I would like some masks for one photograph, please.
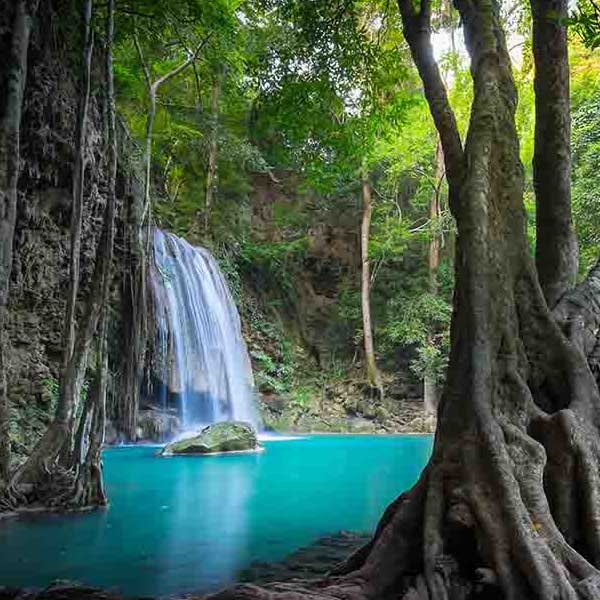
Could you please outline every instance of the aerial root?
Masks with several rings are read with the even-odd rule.
[[[567,542],[556,524],[547,501],[544,488],[545,478],[546,452],[543,444],[530,437],[523,428],[505,423],[501,425],[505,444],[492,446],[503,449],[494,455],[486,473],[479,473],[469,486],[471,499],[479,526],[478,532],[484,552],[496,572],[505,596],[508,600],[527,598],[566,600],[587,599],[600,574],[592,565]]]
[[[565,409],[552,415],[539,417],[532,424],[532,433],[544,446],[548,459],[544,474],[544,485],[554,522],[561,534],[562,545],[567,549],[565,559],[575,565],[579,563],[580,552],[594,567],[600,566],[600,478],[598,472],[599,450],[594,436],[583,435],[586,424],[571,410]],[[583,577],[588,569],[584,568]]]

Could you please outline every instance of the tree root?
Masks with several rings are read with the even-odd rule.
[[[597,452],[581,429],[583,424],[573,411],[566,409],[552,415],[535,412],[517,424],[499,419],[481,420],[476,435],[463,435],[459,445],[446,446],[438,441],[431,461],[414,488],[401,496],[387,509],[371,541],[322,580],[269,585],[263,588],[249,585],[238,586],[211,596],[211,600],[332,600],[353,600],[399,598],[406,600],[464,600],[468,599],[543,600],[597,600],[600,596],[600,573],[597,568],[598,510]],[[509,377],[504,380],[504,393],[523,393],[527,386]],[[565,474],[569,474],[570,486],[560,486]],[[580,523],[574,520],[576,514],[584,515]],[[525,403],[535,406],[530,396]]]
[[[44,469],[44,476],[36,485],[30,484],[13,485],[0,490],[0,513],[17,513],[23,510],[33,509],[42,511],[46,510],[51,512],[88,510],[108,505],[104,489],[100,466],[93,466],[89,468],[66,469],[58,464],[51,470]]]

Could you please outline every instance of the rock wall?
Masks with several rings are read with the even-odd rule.
[[[250,198],[253,241],[258,244],[284,245],[291,240],[304,239],[304,248],[284,266],[280,260],[270,275],[258,260],[245,273],[245,289],[241,299],[245,333],[256,373],[270,369],[272,377],[258,378],[262,416],[266,426],[285,431],[352,431],[361,432],[430,431],[435,425],[423,415],[422,384],[409,368],[410,350],[402,347],[388,358],[388,368],[384,375],[385,401],[371,397],[361,363],[363,341],[356,337],[355,327],[340,311],[342,293],[360,290],[360,235],[361,209],[357,198],[323,199],[303,190],[298,178],[293,172],[274,175],[258,174],[254,177]],[[288,366],[296,371],[293,389],[282,391],[276,384],[282,381]],[[287,365],[282,338],[274,333],[277,328],[293,349],[293,365]],[[263,327],[255,312],[262,313],[262,319],[278,325]],[[263,358],[266,353],[274,365]]]
[[[273,296],[279,294],[284,296],[277,309],[287,331],[301,343],[318,366],[328,366],[335,357],[352,355],[354,351],[353,330],[345,325],[337,315],[339,295],[344,287],[357,287],[360,266],[360,243],[359,234],[360,212],[356,203],[344,201],[327,208],[327,204],[309,192],[303,191],[297,173],[284,172],[271,176],[260,173],[252,177],[251,208],[252,238],[258,243],[284,243],[301,239],[305,243],[301,255],[289,263],[289,285],[287,290],[283,281],[265,282],[266,275],[258,264],[247,275],[248,289],[257,295],[262,305],[273,304]],[[286,223],[286,215],[304,218],[302,223]]]
[[[8,330],[12,347],[9,369],[10,396],[14,416],[11,433],[15,453],[22,454],[33,444],[49,420],[57,395],[62,333],[69,276],[69,233],[71,202],[71,188],[77,119],[79,47],[79,14],[77,4],[66,0],[41,1],[31,38],[21,138],[22,169],[19,184],[19,199],[10,290]],[[101,232],[105,201],[105,161],[101,48],[98,44],[94,64],[90,104],[81,255],[81,282],[78,311],[80,317],[94,264],[95,251]],[[0,0],[0,55],[6,57],[14,6],[10,0]],[[129,193],[128,172],[120,163],[117,238],[117,250],[122,243],[124,228],[121,215],[124,197]],[[5,73],[0,65],[0,98],[4,96]],[[117,270],[114,285],[117,296],[121,274]],[[112,316],[118,319],[118,309]]]

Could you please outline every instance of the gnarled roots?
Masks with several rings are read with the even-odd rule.
[[[553,414],[544,414],[530,401],[530,413],[522,416],[521,423],[509,422],[500,417],[479,416],[461,436],[447,437],[439,430],[432,459],[413,489],[399,497],[385,512],[372,540],[323,580],[272,584],[262,588],[251,585],[238,586],[215,595],[214,600],[266,599],[270,600],[396,598],[411,600],[505,599],[510,600],[591,600],[600,598],[600,573],[597,569],[600,515],[598,497],[598,450],[587,430],[588,425],[571,409],[562,409]],[[506,379],[504,392],[528,394],[526,386],[517,380]]]

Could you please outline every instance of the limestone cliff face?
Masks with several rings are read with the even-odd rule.
[[[79,47],[79,15],[76,3],[63,0],[41,1],[30,45],[21,138],[21,176],[19,182],[19,199],[9,303],[9,334],[12,348],[9,369],[10,395],[14,414],[12,436],[16,452],[21,453],[33,442],[50,416],[56,396],[68,278],[71,189],[77,119]],[[95,251],[101,232],[105,200],[105,159],[100,46],[97,47],[90,101],[85,194],[84,198],[79,313],[83,307],[94,262]],[[11,0],[0,0],[0,56],[7,56],[13,8]],[[129,192],[130,185],[121,167],[119,181],[119,213],[122,213],[123,199]],[[118,217],[117,250],[124,231],[123,219]],[[0,99],[4,96],[5,72],[0,64]],[[114,287],[118,294],[120,274],[117,270]]]
[[[359,234],[360,212],[355,202],[342,202],[327,210],[327,202],[314,196],[309,192],[301,192],[301,183],[296,173],[284,172],[275,177],[260,173],[254,175],[250,199],[251,209],[252,237],[256,242],[279,243],[301,238],[305,241],[302,254],[289,268],[290,291],[283,290],[286,296],[279,310],[287,330],[294,334],[319,366],[328,366],[334,357],[352,357],[354,350],[353,329],[344,324],[338,313],[340,295],[344,288],[356,288],[360,267],[360,243]],[[267,302],[270,292],[281,293],[282,289],[270,291],[265,284],[261,266],[258,262],[249,278],[250,285],[260,293],[267,290],[262,302]],[[303,215],[306,220],[301,223],[286,223],[285,215]]]

